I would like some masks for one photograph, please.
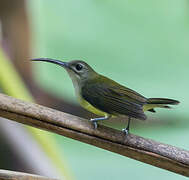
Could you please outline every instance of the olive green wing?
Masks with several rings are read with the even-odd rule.
[[[82,97],[92,105],[98,109],[112,115],[124,115],[135,118],[140,119],[146,119],[146,117],[143,111],[143,106],[146,102],[146,98],[143,97],[138,95],[138,94],[131,90],[126,88],[124,90],[124,87],[120,85],[112,86],[111,84],[105,83],[96,83],[92,82],[94,83],[86,83],[84,87],[82,87],[81,91]]]

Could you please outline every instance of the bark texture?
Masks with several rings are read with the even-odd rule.
[[[111,151],[127,157],[147,163],[157,167],[171,171],[189,177],[189,151],[188,151],[169,145],[154,141],[154,140],[144,138],[131,134],[126,137],[123,133],[117,130],[106,127],[101,125],[95,130],[92,125],[88,120],[81,118],[62,112],[49,108],[35,104],[26,102],[7,96],[3,94],[0,94],[0,116],[17,122],[53,132],[67,137]]]

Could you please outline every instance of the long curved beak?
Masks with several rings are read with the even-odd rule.
[[[38,61],[49,62],[55,64],[56,64],[65,68],[66,68],[68,67],[68,63],[67,62],[63,62],[59,60],[48,58],[34,58],[36,59],[31,59],[31,61]]]

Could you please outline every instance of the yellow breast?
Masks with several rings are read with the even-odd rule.
[[[95,114],[103,117],[108,116],[108,113],[102,111],[96,108],[89,103],[85,100],[83,98],[79,97],[78,99],[81,106],[87,110]]]

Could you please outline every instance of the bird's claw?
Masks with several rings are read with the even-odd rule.
[[[98,125],[96,120],[92,119],[91,120],[92,124],[93,122],[94,128],[95,129],[97,129]]]
[[[129,130],[127,128],[123,128],[125,129],[122,129],[122,131],[127,137],[129,134]]]

